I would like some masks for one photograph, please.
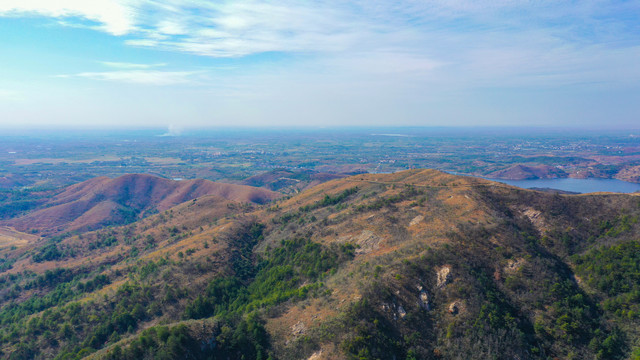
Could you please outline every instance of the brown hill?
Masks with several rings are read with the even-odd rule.
[[[103,225],[126,223],[153,212],[163,211],[183,202],[207,195],[215,195],[224,199],[240,202],[260,204],[268,202],[280,196],[280,194],[264,189],[241,185],[218,183],[202,179],[194,180],[176,181],[145,174],[131,174],[112,179],[105,177],[98,177],[70,186],[53,196],[38,209],[17,218],[5,221],[6,225],[12,226],[21,231],[38,231],[42,234],[50,234],[62,231],[75,231],[83,229],[94,229]]]
[[[518,180],[541,179],[561,178],[567,176],[566,172],[555,167],[546,165],[529,166],[518,164],[502,170],[496,171],[486,175],[488,177],[498,179]]]

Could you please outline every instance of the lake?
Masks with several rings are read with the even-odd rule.
[[[522,188],[548,188],[561,190],[581,193],[602,192],[632,193],[640,190],[640,184],[627,182],[614,179],[600,179],[592,178],[584,179],[562,178],[560,179],[546,179],[524,180],[514,180],[492,179],[487,179],[494,181],[504,183]]]

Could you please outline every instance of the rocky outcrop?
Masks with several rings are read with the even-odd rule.
[[[437,280],[436,287],[441,288],[451,281],[451,267],[447,265],[439,269],[436,274],[437,276]]]

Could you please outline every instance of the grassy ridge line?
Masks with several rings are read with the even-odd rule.
[[[452,356],[472,345],[464,339],[476,339],[486,345],[487,352],[508,345],[502,331],[536,337],[538,342],[522,341],[525,349],[565,357],[590,356],[621,343],[592,308],[593,298],[583,293],[570,279],[565,251],[568,255],[608,241],[624,240],[638,229],[634,222],[617,221],[612,216],[625,210],[637,215],[637,209],[627,196],[585,198],[554,196],[500,187],[491,198],[488,193],[472,193],[470,198],[459,196],[454,204],[442,211],[438,199],[459,193],[441,188],[423,202],[410,200],[423,190],[414,193],[409,185],[402,187],[388,186],[402,183],[387,183],[387,188],[342,181],[319,188],[324,191],[306,200],[311,215],[319,218],[303,224],[290,224],[284,231],[270,224],[267,209],[252,209],[250,213],[266,223],[269,242],[259,249],[254,246],[263,242],[259,235],[238,235],[238,241],[218,233],[194,231],[196,235],[188,235],[197,223],[183,229],[175,224],[166,229],[173,261],[168,266],[138,263],[122,271],[140,275],[140,280],[161,284],[171,282],[183,297],[177,301],[176,312],[162,320],[178,326],[168,326],[169,332],[156,327],[155,315],[147,310],[147,315],[132,308],[126,311],[142,318],[133,339],[166,351],[170,337],[173,344],[190,344],[189,338],[180,328],[181,317],[215,317],[221,322],[215,333],[228,341],[225,349],[236,357],[240,344],[256,355],[259,349],[263,357],[277,351],[281,359],[284,350],[276,349],[272,340],[262,341],[268,321],[285,315],[289,308],[302,308],[310,303],[307,299],[334,299],[335,284],[345,287],[352,293],[367,294],[367,304],[350,310],[336,302],[345,298],[323,303],[347,315],[335,337],[299,337],[302,349],[319,350],[327,342],[354,356],[384,357],[375,355],[396,352],[398,356],[408,354],[412,347],[417,359],[436,350]],[[447,242],[428,249],[426,245],[410,248],[426,238],[415,238],[426,228],[425,218],[412,232],[398,232],[388,256],[380,256],[381,253],[364,254],[354,261],[347,260],[337,274],[319,267],[316,269],[314,258],[322,258],[314,249],[330,249],[354,237],[339,238],[342,233],[359,234],[365,228],[379,237],[390,235],[384,229],[407,229],[418,213],[431,218],[443,217],[448,229]],[[229,285],[215,284],[209,289],[191,280],[204,277],[208,253],[203,249],[217,241],[231,244],[233,250],[224,254],[229,272],[215,276],[220,279],[238,277]],[[523,207],[540,209],[550,231],[543,237],[521,213]],[[415,304],[418,295],[415,284],[421,284],[433,296],[433,311],[424,319]],[[438,266],[452,266],[452,282],[440,291],[431,283]],[[464,207],[470,204],[490,210],[475,221],[467,221]],[[407,313],[405,322],[393,318],[394,314],[380,311],[385,303],[390,307],[402,305]],[[351,206],[392,203],[394,206],[375,206],[375,213],[341,211]],[[327,186],[359,185],[357,192],[343,196],[327,189]],[[465,310],[454,317],[446,310],[451,302],[462,298]],[[366,292],[369,282],[393,285],[384,291]],[[34,337],[44,339],[57,338],[45,336],[39,322],[33,322]],[[428,334],[433,342],[426,345],[414,339],[414,332]],[[380,330],[389,326],[397,332],[393,337],[380,336]],[[322,218],[342,212],[341,218],[325,223]],[[239,212],[228,219],[237,225],[243,222]],[[160,299],[167,294],[160,288],[149,288]],[[302,208],[290,203],[282,211],[297,211]],[[218,290],[233,296],[233,301],[222,299]],[[601,219],[610,219],[609,225],[596,229]],[[367,339],[380,339],[376,346],[367,346]],[[467,329],[483,330],[470,338]],[[169,303],[159,303],[160,309],[170,311]],[[503,269],[515,261],[514,273]],[[73,357],[84,349],[68,349]],[[144,254],[122,261],[130,264]],[[185,307],[201,308],[188,314]],[[361,311],[366,306],[375,308],[374,312]],[[147,327],[157,329],[143,335]],[[123,329],[121,337],[131,337]],[[314,242],[307,244],[309,233]],[[145,289],[134,296],[144,295]]]

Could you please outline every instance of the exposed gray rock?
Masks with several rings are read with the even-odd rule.
[[[437,287],[440,288],[444,287],[445,285],[451,281],[451,267],[447,265],[437,270]]]

